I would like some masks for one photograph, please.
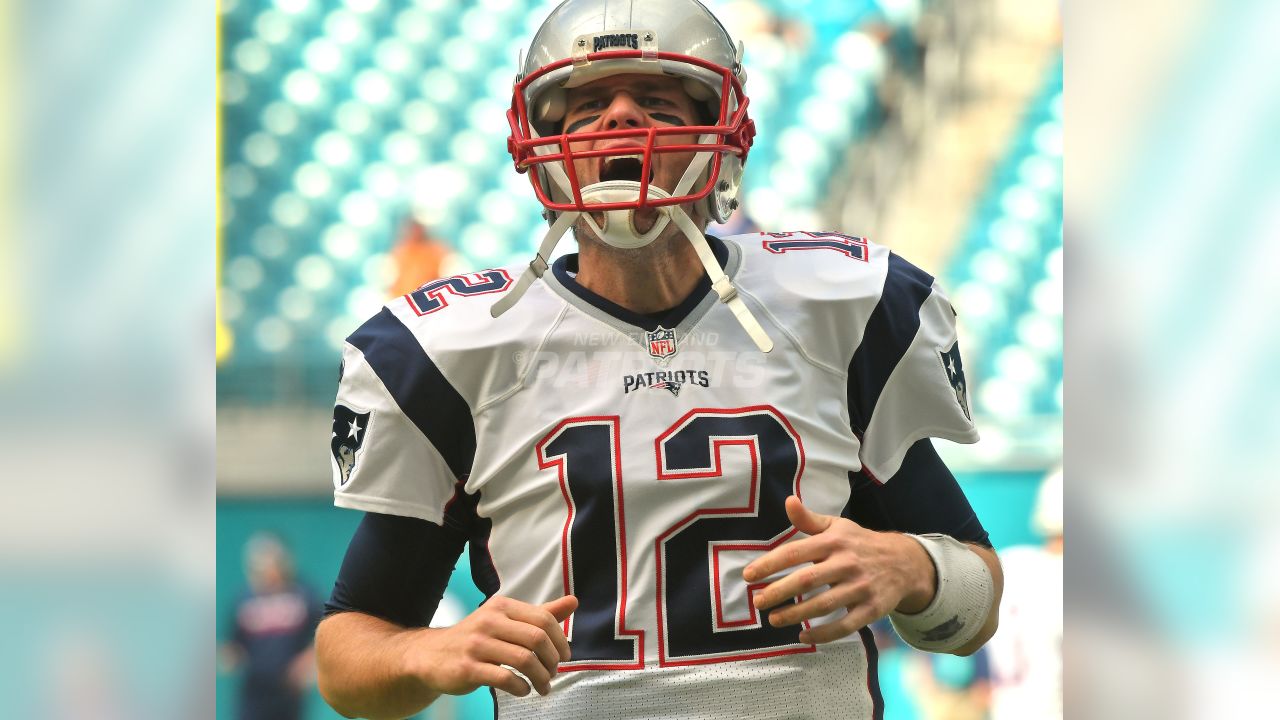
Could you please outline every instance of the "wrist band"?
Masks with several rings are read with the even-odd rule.
[[[893,612],[889,615],[892,625],[906,643],[918,649],[931,652],[947,652],[963,646],[978,634],[985,622],[994,598],[994,586],[990,571],[983,559],[964,544],[948,536],[940,534],[909,535],[923,546],[936,568],[937,588],[933,601],[921,613],[911,614]]]

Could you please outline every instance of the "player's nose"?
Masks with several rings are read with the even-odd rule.
[[[607,130],[620,130],[643,126],[647,117],[630,93],[621,91],[614,94],[602,118],[601,128]]]

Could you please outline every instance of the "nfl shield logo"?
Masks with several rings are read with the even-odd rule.
[[[674,331],[660,326],[655,330],[647,333],[646,338],[650,355],[657,360],[664,361],[677,352],[676,338]]]

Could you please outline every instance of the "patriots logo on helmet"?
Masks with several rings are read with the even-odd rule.
[[[357,462],[369,426],[372,412],[361,413],[339,403],[334,409],[333,423],[331,437],[331,452],[335,465],[334,484],[338,487],[342,487],[348,482]]]
[[[607,49],[614,48],[622,48],[639,49],[638,37],[638,33],[615,33],[596,36],[593,39],[593,48],[594,52],[600,52]]]
[[[660,326],[656,329],[646,333],[646,343],[650,355],[657,360],[664,361],[674,355],[678,351],[676,338],[674,330],[664,328]]]
[[[967,395],[967,387],[960,353],[957,340],[948,350],[938,352],[949,382],[956,395],[956,399],[966,418],[972,420]]]

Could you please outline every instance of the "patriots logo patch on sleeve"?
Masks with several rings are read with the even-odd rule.
[[[966,418],[972,421],[967,395],[967,387],[958,342],[957,340],[950,348],[944,351],[939,351],[939,356],[950,384],[955,393],[956,399]]]
[[[348,482],[354,469],[368,429],[372,413],[368,412],[361,413],[341,404],[335,405],[331,438],[331,452],[335,465],[334,485],[340,488]]]

